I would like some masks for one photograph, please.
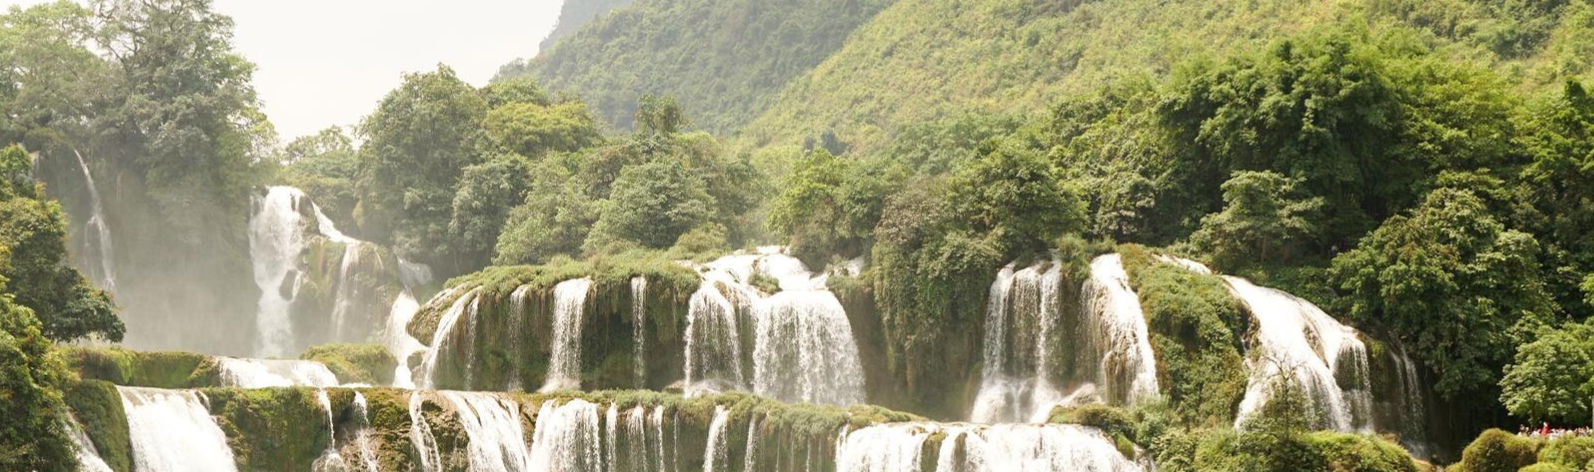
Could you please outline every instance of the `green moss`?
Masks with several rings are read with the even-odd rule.
[[[89,380],[104,380],[119,385],[171,389],[204,386],[196,383],[195,373],[209,357],[202,354],[186,352],[138,352],[116,348],[61,347],[61,357],[72,371],[76,371],[81,378]]]
[[[1461,472],[1512,472],[1535,463],[1538,449],[1540,445],[1537,441],[1522,437],[1497,429],[1490,429],[1483,433],[1463,451],[1462,460],[1457,469]]]
[[[1398,445],[1374,436],[1325,432],[1320,432],[1307,435],[1307,443],[1322,455],[1329,470],[1351,472],[1416,472],[1417,466],[1407,452]]]
[[[1551,463],[1540,463],[1520,469],[1519,472],[1578,472],[1578,469],[1571,468],[1563,465]]]
[[[1200,427],[1229,426],[1248,383],[1240,342],[1248,324],[1240,305],[1230,294],[1220,278],[1157,262],[1152,251],[1133,245],[1125,245],[1119,248],[1131,282],[1139,297],[1147,320],[1158,368],[1159,382],[1168,396],[1168,402],[1184,425]]]
[[[303,388],[276,388],[258,389],[213,388],[201,390],[209,401],[209,409],[227,436],[229,444],[243,470],[284,471],[302,470],[306,464],[311,464],[325,450],[331,439],[328,433],[327,414],[317,402],[315,389]]]
[[[317,361],[325,365],[344,383],[359,383],[371,385],[386,385],[391,384],[397,363],[391,354],[383,346],[375,344],[336,344],[311,347],[301,355],[301,359]]]
[[[1136,436],[1136,423],[1129,413],[1119,408],[1100,404],[1091,404],[1074,408],[1057,408],[1053,410],[1049,422],[1055,424],[1073,424],[1093,427],[1101,430],[1110,436],[1121,437],[1133,442]],[[1132,448],[1129,457],[1133,457]]]
[[[116,472],[132,472],[131,447],[128,423],[119,392],[112,383],[99,380],[88,380],[73,384],[65,392],[65,399],[75,418],[81,424],[103,460]]]

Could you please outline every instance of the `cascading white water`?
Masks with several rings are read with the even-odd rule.
[[[873,426],[848,433],[837,451],[837,472],[932,472],[922,469],[924,442],[938,433],[943,439],[937,456],[935,472],[1142,472],[1142,468],[1117,449],[1113,441],[1095,429],[1069,425],[996,425],[986,426],[926,423],[909,423]]]
[[[285,387],[297,386],[323,388],[339,386],[339,382],[335,375],[324,365],[319,362],[298,360],[250,359],[223,357],[216,357],[223,386],[248,388]]]
[[[847,405],[865,402],[861,363],[850,323],[840,302],[825,287],[826,275],[810,273],[797,259],[781,254],[778,247],[761,248],[759,253],[727,256],[706,265],[702,271],[703,283],[690,300],[687,332],[686,373],[688,393],[746,389],[784,401],[826,403]],[[748,385],[742,358],[743,328],[752,334],[753,383]],[[753,282],[756,277],[771,277],[778,282],[781,291],[769,296]]]
[[[415,354],[425,351],[426,347],[408,333],[407,326],[420,309],[419,303],[409,291],[405,290],[398,295],[390,308],[390,312],[384,334],[385,345],[390,354],[396,359],[397,363],[394,374],[393,386],[400,388],[415,388],[413,374],[409,365],[410,358]]]
[[[649,426],[655,432],[653,433],[656,462],[655,472],[666,472],[671,469],[667,469],[665,426],[665,409],[663,404],[655,407],[649,419]]]
[[[716,405],[708,433],[704,455],[704,472],[719,472],[728,468],[727,433],[729,418],[729,411],[723,405]]]
[[[532,286],[526,285],[518,288],[512,292],[509,299],[510,305],[510,313],[505,343],[505,352],[512,356],[522,356],[522,339],[525,330],[524,321],[530,314],[528,310]],[[520,368],[511,368],[506,374],[506,391],[519,391],[523,389]]]
[[[361,421],[360,427],[356,432],[354,441],[361,461],[366,472],[380,472],[381,465],[375,450],[375,446],[372,442],[371,434],[372,428],[369,416],[369,407],[368,402],[361,392],[355,391],[353,400],[353,404],[359,414]]]
[[[640,405],[632,408],[625,418],[625,439],[628,446],[622,462],[622,457],[617,456],[611,459],[615,465],[610,469],[614,470],[619,468],[621,463],[627,465],[629,470],[635,472],[648,472],[649,463],[648,458],[649,443],[647,435],[648,429],[648,416],[646,408]]]
[[[1127,394],[1123,396],[1124,403],[1129,404],[1156,397],[1159,391],[1155,361],[1146,320],[1138,296],[1130,286],[1127,273],[1118,254],[1098,256],[1091,264],[1090,277],[1082,290],[1085,324],[1091,331],[1090,336],[1095,342],[1091,343],[1100,350],[1097,377],[1097,385],[1109,385],[1110,396],[1121,390]]]
[[[647,380],[646,357],[646,299],[647,281],[645,277],[638,276],[631,279],[632,315],[633,335],[634,387],[641,389],[646,388]]]
[[[604,470],[602,460],[602,432],[600,428],[599,407],[580,398],[558,406],[551,400],[543,403],[536,420],[530,460],[533,472],[583,472]]]
[[[256,197],[253,202],[255,209],[249,221],[249,239],[254,278],[261,292],[257,314],[257,327],[260,336],[256,352],[265,357],[280,357],[288,354],[294,348],[294,337],[289,309],[299,290],[300,282],[299,256],[303,249],[305,224],[299,206],[304,197],[298,189],[278,186],[269,188],[264,197]]]
[[[225,435],[207,409],[206,402],[199,392],[125,387],[117,387],[128,420],[132,451],[133,470],[143,472],[236,472],[236,465]]]
[[[346,462],[338,451],[336,445],[336,423],[329,396],[325,389],[317,390],[317,397],[318,403],[327,415],[328,443],[327,449],[323,453],[312,465],[312,472],[347,472],[349,468]]]
[[[731,290],[735,289],[729,282],[735,282],[724,274],[712,271],[704,274],[704,282],[690,299],[686,332],[685,373],[686,392],[689,396],[701,392],[711,392],[743,388],[745,384],[742,368],[742,360],[737,307],[721,290],[721,285]]]
[[[345,341],[344,328],[351,311],[355,309],[356,283],[354,270],[359,264],[361,250],[364,244],[357,241],[345,242],[345,250],[341,261],[334,300],[334,308],[331,318],[331,322],[333,329],[333,341]]]
[[[744,457],[743,471],[748,472],[755,471],[757,446],[758,442],[758,428],[759,422],[756,417],[749,420]]]
[[[1233,294],[1247,306],[1257,324],[1251,353],[1247,360],[1250,373],[1250,381],[1236,420],[1237,427],[1249,420],[1269,399],[1272,379],[1284,374],[1298,385],[1308,397],[1322,427],[1342,431],[1372,431],[1371,412],[1357,408],[1370,408],[1370,403],[1359,400],[1366,389],[1367,349],[1355,330],[1340,323],[1309,302],[1284,292],[1257,286],[1242,278],[1225,276],[1224,280]],[[1341,386],[1336,377],[1344,370],[1348,377],[1361,379],[1362,385]]]
[[[411,443],[416,450],[421,472],[437,472],[442,466],[441,452],[439,449],[436,437],[423,413],[425,400],[422,396],[423,392],[419,391],[411,391],[408,404],[408,413],[411,422],[410,437]]]
[[[112,472],[112,468],[105,462],[87,434],[82,424],[72,417],[66,428],[73,442],[74,454],[79,463],[79,472]]]
[[[520,472],[533,470],[532,454],[527,445],[518,404],[490,393],[445,391],[438,394],[450,401],[456,409],[459,421],[468,439],[468,456],[471,472]],[[539,430],[542,421],[539,417]]]
[[[81,169],[90,198],[90,217],[84,225],[83,252],[86,260],[93,261],[97,259],[97,263],[88,263],[86,272],[90,279],[97,283],[105,290],[114,292],[116,288],[113,245],[110,230],[106,221],[102,202],[97,186],[82,154],[74,148],[73,152]]]
[[[540,391],[549,392],[565,389],[579,389],[581,382],[581,349],[583,326],[585,322],[585,303],[591,288],[591,278],[565,280],[554,287],[555,306],[551,356],[547,377]]]
[[[1118,254],[1100,256],[1092,261],[1089,280],[1083,281],[1077,319],[1064,320],[1064,311],[1077,309],[1063,306],[1062,262],[1054,258],[1023,269],[1010,265],[999,272],[988,293],[982,367],[982,383],[971,414],[972,421],[983,423],[1014,422],[1044,422],[1053,407],[1103,401],[1129,405],[1158,395],[1155,361],[1150,345],[1149,332],[1137,295],[1131,290]],[[1062,359],[1074,361],[1074,373],[1066,378],[1055,361]],[[1060,389],[1067,385],[1074,390],[1066,393]]]
[[[859,404],[865,401],[861,362],[849,321],[839,301],[828,291],[804,290],[800,291],[784,291],[755,304],[754,392],[783,401],[845,405]]]
[[[1396,374],[1399,378],[1399,397],[1393,400],[1397,406],[1395,414],[1398,425],[1395,429],[1399,431],[1402,445],[1411,453],[1412,457],[1422,459],[1434,457],[1435,445],[1428,440],[1427,421],[1427,406],[1424,387],[1416,363],[1402,345],[1398,345],[1392,354],[1395,365]],[[1385,425],[1379,424],[1380,429],[1385,429]]]
[[[480,292],[479,288],[459,296],[441,317],[434,332],[430,347],[426,350],[420,370],[420,384],[422,388],[434,388],[436,370],[440,355],[444,348],[449,335],[463,317],[473,318],[479,304],[478,296]]]

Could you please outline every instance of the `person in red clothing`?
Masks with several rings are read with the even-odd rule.
[[[1547,422],[1544,422],[1541,431],[1541,436],[1548,436],[1550,432],[1550,429]]]

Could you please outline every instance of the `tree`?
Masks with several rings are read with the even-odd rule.
[[[367,139],[361,150],[358,189],[360,201],[356,214],[362,230],[380,239],[392,240],[403,255],[428,263],[440,264],[446,257],[448,229],[456,186],[465,168],[480,161],[476,148],[487,103],[479,92],[458,78],[452,69],[440,65],[436,71],[405,75],[403,83],[384,98],[373,113],[362,122],[359,130]]]
[[[449,224],[449,242],[454,248],[452,252],[464,259],[463,265],[467,267],[483,267],[490,262],[497,241],[511,210],[526,199],[530,163],[523,157],[511,154],[499,156],[488,162],[467,167],[461,180],[461,185],[453,201],[452,219]]]
[[[15,301],[29,309],[38,320],[43,334],[56,341],[69,341],[95,336],[112,341],[120,341],[125,330],[108,294],[91,286],[87,279],[68,264],[65,245],[67,229],[63,214],[57,202],[43,200],[41,188],[26,180],[18,181],[12,174],[0,186],[0,227],[0,245],[8,249],[0,260],[0,276],[10,280],[10,286],[16,290]],[[0,152],[0,168],[10,174],[31,165],[26,152],[19,146],[12,145]]]
[[[1271,171],[1240,171],[1222,185],[1225,206],[1222,212],[1203,217],[1200,229],[1191,236],[1191,242],[1197,247],[1209,253],[1221,265],[1230,267],[1248,262],[1263,262],[1275,257],[1288,258],[1292,248],[1312,239],[1319,232],[1314,221],[1324,201],[1321,197],[1304,198],[1296,195],[1300,180],[1290,179]]]
[[[1574,424],[1588,420],[1590,413],[1590,400],[1594,398],[1594,325],[1583,323],[1573,323],[1560,328],[1542,330],[1534,341],[1517,347],[1514,363],[1505,367],[1504,376],[1500,382],[1501,392],[1500,401],[1514,415],[1533,423],[1544,421]]]
[[[1426,354],[1427,364],[1439,375],[1434,389],[1445,398],[1492,398],[1502,367],[1509,361],[1515,346],[1523,342],[1552,315],[1553,306],[1539,273],[1539,245],[1532,235],[1504,228],[1488,211],[1483,201],[1467,190],[1443,188],[1433,191],[1410,214],[1393,217],[1364,239],[1358,247],[1335,258],[1330,273],[1333,282],[1346,293],[1351,318],[1365,326],[1381,326],[1388,329],[1406,345]]]
[[[951,211],[975,233],[994,237],[1004,252],[1025,247],[1041,247],[1065,233],[1083,228],[1083,204],[1073,190],[1065,187],[1039,153],[1016,145],[1002,144],[986,153],[983,158],[966,162],[957,169],[949,181],[947,200]]]
[[[717,203],[706,190],[702,181],[679,163],[661,159],[643,164],[626,168],[615,182],[610,197],[602,204],[602,214],[584,246],[589,249],[598,248],[614,240],[631,241],[650,248],[669,248],[683,234],[709,220]]]
[[[0,399],[0,412],[7,420],[0,423],[0,469],[66,472],[77,470],[77,460],[65,428],[68,418],[62,414],[67,410],[61,391],[66,376],[64,366],[49,355],[51,344],[42,333],[39,322],[29,309],[14,302],[4,276],[0,276]],[[0,260],[6,259],[7,246],[0,244]]]
[[[490,108],[498,108],[506,105],[521,103],[548,106],[553,104],[551,99],[535,80],[529,77],[520,76],[501,80],[496,80],[482,89]]]
[[[843,160],[822,149],[816,149],[806,158],[795,163],[793,171],[788,175],[783,190],[772,203],[768,218],[770,230],[786,237],[793,255],[812,264],[823,264],[829,256],[852,257],[864,253],[880,218],[885,199],[901,187],[891,179],[900,177],[899,173],[878,169],[883,166]]]
[[[25,142],[40,149],[48,142],[63,142],[83,133],[83,125],[94,112],[93,102],[104,95],[111,77],[109,65],[87,47],[95,33],[92,11],[71,2],[55,2],[24,9],[16,9],[0,17],[0,88],[0,123],[0,143]]]
[[[529,102],[510,103],[493,109],[486,114],[483,124],[487,137],[499,151],[516,153],[535,159],[554,152],[569,152],[588,147],[600,141],[602,137],[585,104],[577,100],[547,106]]]
[[[1568,81],[1559,93],[1534,102],[1529,127],[1521,140],[1533,161],[1521,174],[1534,204],[1550,218],[1543,234],[1550,264],[1558,274],[1567,274],[1552,280],[1558,301],[1572,313],[1584,316],[1594,314],[1594,302],[1584,303],[1577,287],[1585,277],[1594,276],[1594,99],[1580,82]]]
[[[690,125],[681,107],[673,96],[660,96],[650,94],[642,96],[635,114],[636,129],[639,134],[666,135],[675,134]]]
[[[340,127],[331,127],[315,134],[298,138],[288,144],[284,149],[279,160],[284,166],[275,180],[302,190],[314,200],[319,208],[343,231],[358,234],[358,226],[353,219],[353,211],[358,202],[355,184],[357,177],[359,161],[351,139]]]
[[[496,242],[493,264],[502,265],[546,263],[556,255],[577,255],[599,215],[600,197],[590,196],[574,168],[579,168],[579,163],[553,158],[534,164],[530,173],[532,180],[524,202],[512,209]]]

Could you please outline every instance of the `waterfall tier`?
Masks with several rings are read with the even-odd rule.
[[[1112,440],[1095,429],[1068,425],[1002,425],[984,426],[924,423],[873,426],[846,434],[836,455],[837,472],[1035,472],[1058,471],[1081,472],[1138,472],[1144,469],[1117,449]],[[934,447],[934,457],[926,457],[930,445]],[[935,437],[938,445],[928,443]]]
[[[209,412],[202,395],[196,392],[125,387],[118,387],[129,427],[135,471],[186,472],[224,472],[237,470],[233,455],[225,435]]]
[[[338,379],[325,365],[314,361],[250,359],[218,357],[217,361],[223,386],[250,388],[281,387],[299,386],[325,388],[339,385]]]

